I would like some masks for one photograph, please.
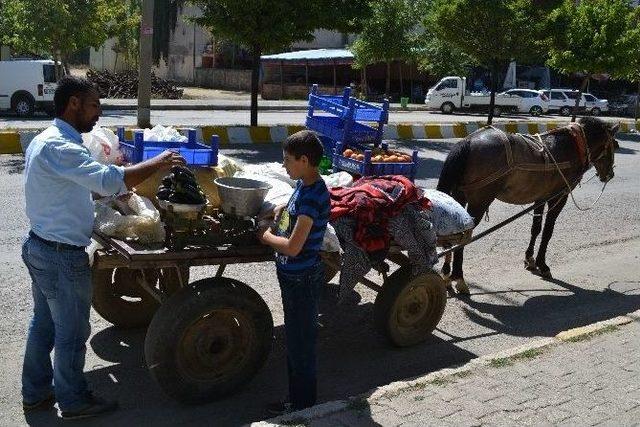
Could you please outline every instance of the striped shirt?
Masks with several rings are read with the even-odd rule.
[[[292,233],[299,215],[309,216],[314,222],[300,253],[294,257],[276,253],[276,265],[279,270],[289,273],[299,273],[317,264],[320,260],[319,254],[329,218],[330,208],[330,196],[323,178],[306,187],[300,179],[286,207],[282,212],[277,222],[275,233],[276,235],[289,238]]]

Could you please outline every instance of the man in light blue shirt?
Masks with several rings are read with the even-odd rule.
[[[117,403],[109,402],[92,395],[87,386],[83,372],[87,340],[90,334],[89,315],[91,300],[91,272],[85,247],[90,243],[94,219],[94,206],[92,192],[103,196],[122,193],[143,181],[157,171],[185,164],[180,154],[167,151],[156,157],[129,167],[100,164],[91,157],[88,149],[82,145],[81,133],[89,132],[99,119],[101,112],[98,93],[88,80],[65,75],[60,81],[54,96],[56,118],[51,126],[34,138],[25,153],[25,181],[26,211],[31,229],[22,247],[22,257],[32,279],[32,292],[34,303],[34,314],[29,328],[22,375],[23,410],[49,409],[57,400],[63,419],[83,418],[102,414],[117,409]],[[55,358],[52,366],[50,353],[55,347]]]

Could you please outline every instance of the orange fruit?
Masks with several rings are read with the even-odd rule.
[[[353,150],[349,149],[346,149],[343,153],[344,156],[347,157],[351,157],[352,153],[353,155]]]
[[[363,161],[365,156],[362,154],[358,154],[357,153],[356,158],[358,161]]]

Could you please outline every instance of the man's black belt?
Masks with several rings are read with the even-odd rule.
[[[85,251],[85,246],[78,246],[49,240],[42,238],[32,231],[29,231],[29,235],[30,237],[43,243],[56,249],[79,250]]]

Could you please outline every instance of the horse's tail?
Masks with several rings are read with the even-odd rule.
[[[453,196],[456,192],[458,184],[466,169],[467,160],[470,150],[470,139],[465,138],[454,146],[446,158],[438,181],[437,190]]]

